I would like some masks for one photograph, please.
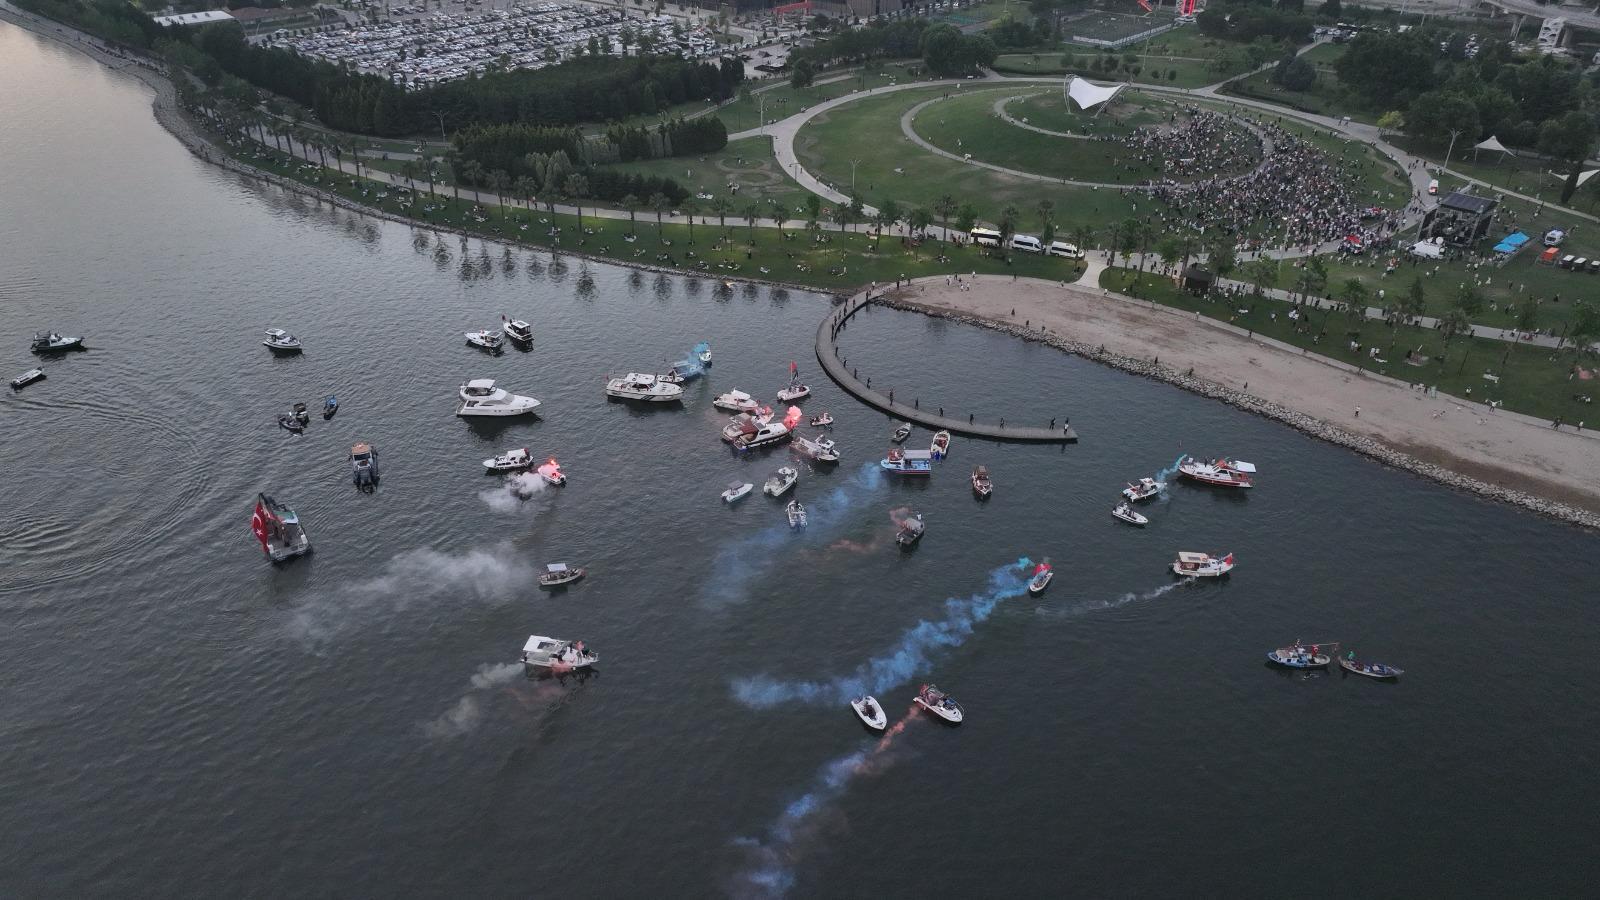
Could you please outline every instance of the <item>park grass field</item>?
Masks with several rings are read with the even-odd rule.
[[[1003,109],[1012,117],[1040,128],[1078,135],[1124,135],[1137,127],[1165,122],[1173,108],[1170,103],[1135,93],[1125,92],[1097,114],[1081,112],[1069,107],[1060,89],[1047,89],[1009,101]]]
[[[995,69],[1001,73],[1024,75],[1057,75],[1076,74],[1097,82],[1106,82],[1124,80],[1139,84],[1166,85],[1183,88],[1199,88],[1218,81],[1237,71],[1219,73],[1203,60],[1139,57],[1140,72],[1119,71],[1110,75],[1094,70],[1090,65],[1099,57],[1092,53],[1069,54],[1065,56],[1054,54],[1005,54],[996,59]],[[1078,60],[1077,65],[1065,65],[1064,59]]]
[[[792,212],[801,210],[807,192],[785,172],[781,171],[773,155],[770,137],[759,136],[731,142],[721,152],[695,157],[684,157],[610,164],[601,168],[672,178],[694,194],[709,193],[715,198],[727,197],[740,211],[753,201],[764,205],[770,200],[777,200]],[[707,208],[710,201],[701,202],[702,209]]]

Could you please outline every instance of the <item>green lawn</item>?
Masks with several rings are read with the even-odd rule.
[[[1409,382],[1434,385],[1444,392],[1478,401],[1500,400],[1506,409],[1551,419],[1560,415],[1577,422],[1593,409],[1573,398],[1578,392],[1567,378],[1576,357],[1571,350],[1561,352],[1480,338],[1459,337],[1446,343],[1438,331],[1409,326],[1394,328],[1381,321],[1356,319],[1343,313],[1312,309],[1298,321],[1288,319],[1289,303],[1262,298],[1243,297],[1232,300],[1199,298],[1178,289],[1170,278],[1123,269],[1111,269],[1102,274],[1101,286],[1233,324],[1310,351]],[[1381,362],[1368,357],[1368,347],[1379,346]],[[1406,361],[1409,352],[1423,364],[1414,366]],[[1499,376],[1498,384],[1482,377],[1485,372]],[[1352,339],[1361,345],[1359,350],[1350,350]]]
[[[997,58],[994,68],[1001,73],[1039,76],[1077,74],[1097,82],[1130,81],[1136,83],[1168,85],[1183,88],[1196,88],[1211,84],[1242,71],[1238,68],[1217,71],[1208,60],[1157,56],[1141,56],[1137,62],[1138,73],[1123,68],[1109,74],[1092,67],[1099,53],[1069,46],[1065,52],[1016,53],[1004,54]],[[1070,66],[1063,60],[1076,60]]]
[[[1035,126],[1064,133],[1083,135],[1119,135],[1129,133],[1133,128],[1165,121],[1173,108],[1171,104],[1137,93],[1127,92],[1096,114],[1079,112],[1069,108],[1059,89],[1044,88],[1035,93],[1022,96],[1006,104],[1005,111],[1013,117]]]
[[[1564,179],[1549,173],[1565,173],[1568,169],[1567,164],[1543,159],[1527,158],[1490,151],[1476,151],[1457,145],[1450,156],[1449,168],[1497,188],[1515,191],[1553,203],[1558,202]],[[1412,138],[1397,135],[1387,138],[1394,144],[1433,163],[1443,165],[1449,145],[1435,142],[1420,142]],[[1600,182],[1592,179],[1575,193],[1567,206],[1591,214],[1600,214]],[[1447,176],[1441,186],[1464,184],[1460,180]],[[1486,189],[1479,187],[1476,191],[1481,194]]]
[[[718,197],[726,197],[741,209],[752,201],[764,204],[771,199],[781,200],[789,210],[799,209],[807,193],[789,174],[780,170],[771,150],[771,137],[755,137],[729,143],[723,151],[708,155],[611,164],[604,168],[672,178],[695,194],[706,193]],[[702,208],[708,207],[710,201],[701,201]]]
[[[1317,70],[1317,79],[1310,89],[1303,92],[1289,91],[1271,82],[1272,69],[1255,74],[1229,85],[1223,92],[1285,105],[1307,112],[1330,116],[1349,116],[1352,120],[1374,125],[1383,111],[1367,108],[1344,88],[1332,67],[1332,61],[1344,52],[1344,46],[1331,44],[1313,48],[1305,54]]]

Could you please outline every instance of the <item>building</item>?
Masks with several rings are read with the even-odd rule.
[[[200,26],[219,22],[232,23],[237,21],[227,10],[211,10],[209,11],[195,12],[161,16],[154,17],[153,21],[157,24],[163,26]]]
[[[1454,191],[1444,198],[1435,209],[1427,212],[1419,236],[1425,240],[1437,237],[1454,247],[1467,247],[1475,244],[1487,235],[1492,225],[1498,203],[1495,199],[1481,197],[1462,191]]]

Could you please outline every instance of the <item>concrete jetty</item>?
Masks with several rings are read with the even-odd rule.
[[[1077,443],[1077,433],[1066,423],[1053,428],[961,419],[940,415],[918,405],[908,405],[870,388],[850,371],[839,358],[836,345],[836,336],[847,320],[871,301],[870,291],[864,291],[847,299],[844,304],[832,310],[819,326],[816,339],[816,355],[824,371],[847,392],[863,402],[897,418],[934,430],[947,430],[954,434],[1004,441],[1059,443]]]

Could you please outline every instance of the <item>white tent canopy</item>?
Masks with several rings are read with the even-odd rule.
[[[1597,174],[1600,174],[1600,169],[1590,170],[1581,172],[1578,177],[1577,184],[1580,187],[1584,185],[1588,180]]]
[[[1110,101],[1126,86],[1122,83],[1106,86],[1097,85],[1075,75],[1068,82],[1066,88],[1067,96],[1079,106],[1081,110],[1087,111]]]
[[[1491,136],[1491,137],[1473,146],[1475,150],[1491,150],[1503,153],[1511,153],[1511,151],[1497,140],[1497,136]]]

